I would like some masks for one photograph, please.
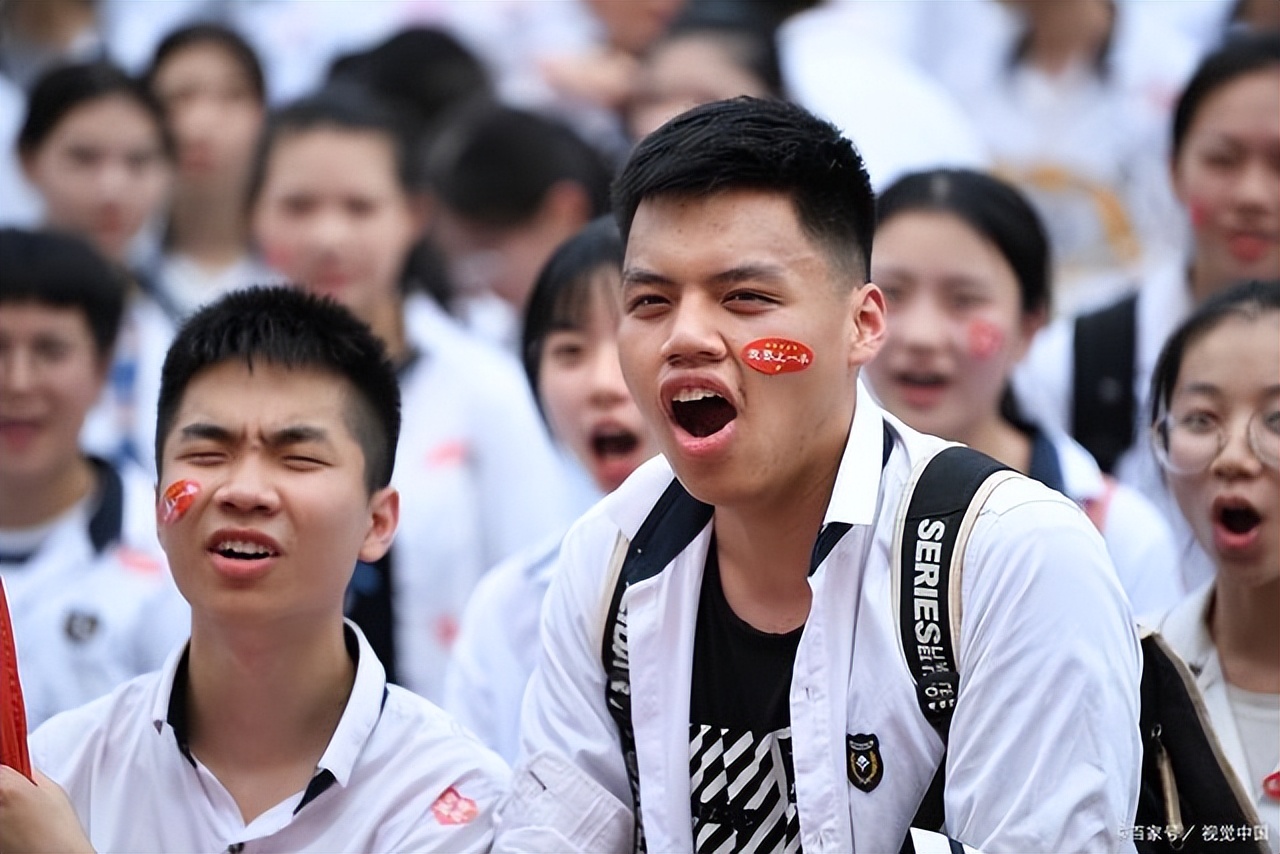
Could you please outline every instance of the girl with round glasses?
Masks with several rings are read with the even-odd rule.
[[[1160,621],[1160,631],[1194,672],[1211,720],[1228,761],[1268,827],[1268,843],[1273,853],[1280,849],[1280,461],[1280,281],[1252,282],[1228,290],[1202,304],[1171,336],[1157,361],[1151,389],[1151,441],[1170,488],[1196,539],[1215,567],[1214,579],[1178,605]]]

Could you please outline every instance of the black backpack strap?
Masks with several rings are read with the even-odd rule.
[[[1134,828],[1158,828],[1160,832],[1133,839],[1139,854],[1174,854],[1178,852],[1204,852],[1208,854],[1261,854],[1269,849],[1264,841],[1249,836],[1226,839],[1214,832],[1217,828],[1248,829],[1263,827],[1249,793],[1241,786],[1218,742],[1201,695],[1190,670],[1158,633],[1143,627],[1141,641],[1143,659],[1140,726],[1143,745],[1143,764]]]
[[[1134,294],[1099,310],[1079,316],[1074,322],[1071,433],[1094,457],[1104,472],[1112,473],[1119,457],[1133,444],[1136,404],[1134,392],[1137,296]]]
[[[602,661],[606,677],[606,705],[618,729],[635,812],[633,849],[639,853],[645,850],[642,825],[638,770],[634,730],[631,713],[631,696],[627,639],[627,615],[623,603],[624,594],[630,585],[658,574],[688,546],[711,520],[714,508],[693,498],[674,478],[651,511],[628,546],[611,597],[602,639]]]
[[[963,554],[968,534],[991,489],[1016,472],[982,453],[963,446],[949,446],[915,468],[900,506],[893,559],[896,564],[894,575],[901,647],[916,687],[920,710],[946,745],[960,681],[955,650],[959,638],[960,598]],[[936,830],[944,823],[945,755],[911,825]]]

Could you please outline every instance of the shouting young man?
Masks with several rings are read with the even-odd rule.
[[[875,201],[860,157],[835,128],[794,106],[745,98],[698,107],[669,122],[639,144],[615,185],[615,210],[626,241],[619,346],[624,375],[664,452],[584,517],[567,537],[544,614],[542,656],[524,703],[522,763],[500,821],[497,848],[632,847],[661,851],[896,851],[943,760],[947,833],[987,852],[1118,850],[1133,816],[1141,761],[1138,729],[1139,648],[1125,598],[1094,527],[1068,499],[1024,477],[1005,479],[988,498],[965,550],[958,698],[946,748],[923,714],[900,646],[891,565],[897,510],[912,470],[944,444],[912,430],[880,409],[858,379],[885,337],[885,298],[867,279]]]

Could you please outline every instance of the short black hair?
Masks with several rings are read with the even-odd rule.
[[[467,219],[498,228],[518,225],[533,218],[551,186],[561,181],[572,181],[583,189],[590,203],[590,217],[608,212],[610,171],[604,157],[567,125],[555,119],[528,111],[489,103],[471,103],[455,111],[432,143],[427,159],[428,184],[447,206]]]
[[[346,81],[364,86],[403,113],[408,113],[423,132],[435,126],[446,112],[459,104],[474,100],[491,98],[493,94],[492,80],[484,63],[451,34],[435,27],[413,27],[399,32],[373,48],[339,57],[331,63],[328,73],[329,83]]]
[[[615,222],[607,216],[595,219],[558,247],[541,270],[533,288],[525,312],[521,345],[522,362],[536,401],[541,409],[541,400],[538,388],[542,353],[546,338],[553,332],[585,327],[592,300],[599,295],[598,274],[603,270],[612,270],[620,275],[623,258],[623,245]]]
[[[16,228],[2,228],[0,232],[0,304],[29,303],[79,310],[84,316],[93,337],[97,357],[104,363],[109,362],[118,333],[126,301],[128,284],[122,272],[109,263],[87,241],[73,235],[51,231],[34,231]]]
[[[113,96],[125,97],[135,103],[153,120],[165,154],[172,160],[175,150],[174,141],[166,125],[163,108],[150,90],[137,79],[109,62],[99,61],[59,66],[43,75],[35,84],[28,99],[27,112],[17,139],[17,149],[22,156],[32,155],[48,138],[63,119],[76,108],[89,102]]]
[[[219,47],[237,64],[247,80],[258,102],[265,103],[267,99],[265,76],[258,55],[246,39],[233,29],[211,22],[200,22],[182,27],[169,33],[157,46],[150,65],[143,78],[148,88],[154,90],[156,76],[165,62],[175,54],[190,46],[207,44]]]
[[[354,395],[354,403],[348,410],[348,427],[364,451],[365,483],[370,494],[390,483],[401,423],[399,382],[382,343],[369,328],[336,302],[289,286],[257,287],[230,293],[195,313],[180,329],[164,360],[159,397],[155,453],[159,466],[163,462],[163,448],[189,383],[203,370],[229,361],[242,361],[251,371],[256,360],[290,369],[311,369],[329,373],[346,381]]]
[[[282,139],[297,134],[326,129],[354,132],[371,132],[381,135],[392,144],[396,176],[406,194],[420,190],[422,184],[418,159],[415,155],[415,134],[412,126],[364,88],[350,83],[335,83],[316,93],[293,102],[271,113],[260,138],[249,177],[247,199],[250,206],[256,203],[266,179],[266,172],[272,152]]]
[[[1174,108],[1171,132],[1171,152],[1173,159],[1177,158],[1195,117],[1206,100],[1221,88],[1248,74],[1280,66],[1280,33],[1261,31],[1249,31],[1231,35],[1218,47],[1203,59],[1182,91]]]
[[[1010,184],[989,174],[969,169],[936,169],[904,175],[883,191],[877,203],[877,223],[882,225],[901,212],[935,211],[954,215],[995,246],[1014,272],[1019,287],[1022,312],[1048,310],[1051,289],[1051,253],[1049,241],[1039,215],[1022,192]]]
[[[742,97],[700,105],[669,121],[639,142],[613,186],[614,210],[624,242],[628,237],[635,214],[642,200],[654,197],[700,197],[734,189],[752,189],[778,192],[791,197],[802,230],[826,250],[839,268],[868,277],[875,218],[875,198],[865,166],[853,144],[833,125],[786,101]]]
[[[1178,381],[1186,349],[1231,317],[1255,319],[1267,312],[1280,311],[1280,280],[1252,280],[1239,283],[1206,299],[1185,319],[1166,340],[1152,373],[1148,417],[1151,424],[1158,422],[1166,410]]]

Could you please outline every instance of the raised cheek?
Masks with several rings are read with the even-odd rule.
[[[967,352],[971,358],[982,360],[990,359],[1002,350],[1005,342],[1005,334],[999,326],[990,321],[983,319],[975,319],[970,322],[967,329]]]
[[[1210,222],[1211,206],[1204,200],[1197,197],[1193,197],[1188,201],[1187,208],[1190,222],[1193,228],[1197,231],[1201,230]]]
[[[201,484],[193,479],[179,479],[170,484],[164,491],[157,503],[156,509],[157,521],[160,526],[167,526],[172,525],[179,521],[187,514],[201,490]]]

